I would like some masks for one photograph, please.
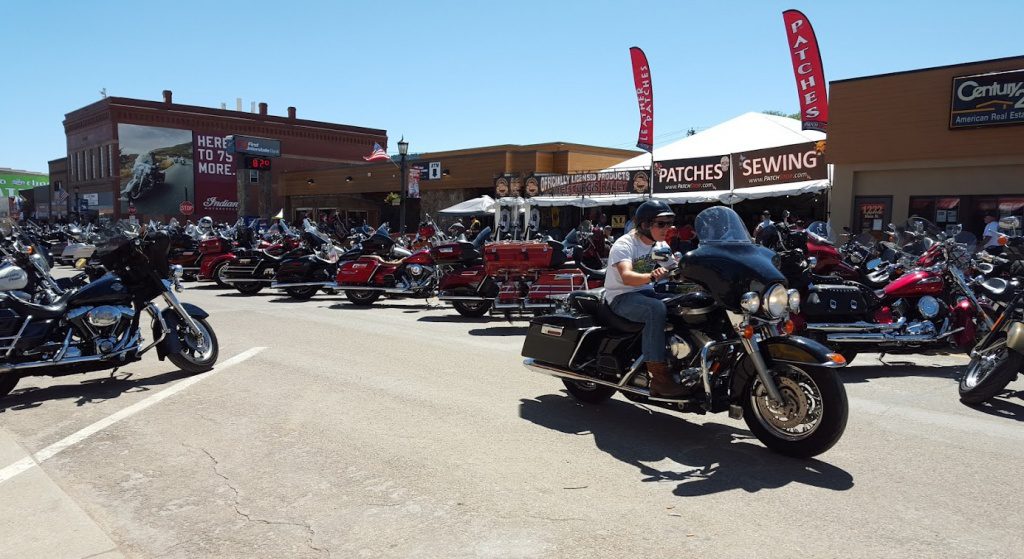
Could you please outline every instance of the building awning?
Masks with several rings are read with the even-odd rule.
[[[438,214],[446,216],[467,216],[489,214],[495,213],[495,200],[486,194],[477,198],[471,199],[441,210]]]
[[[537,196],[523,200],[509,197],[501,198],[496,202],[500,205],[507,206],[525,204],[532,206],[543,207],[568,206],[583,208],[606,206],[624,205],[643,202],[647,197],[642,194],[623,194],[619,195],[568,196]]]
[[[736,203],[741,201],[783,196],[795,196],[823,191],[830,187],[830,182],[826,180],[817,180],[792,183],[743,188],[732,191],[723,191],[723,195],[718,198],[724,204]]]

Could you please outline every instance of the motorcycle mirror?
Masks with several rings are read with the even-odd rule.
[[[671,249],[667,248],[660,248],[652,251],[652,259],[656,262],[663,262],[669,260],[673,255]]]

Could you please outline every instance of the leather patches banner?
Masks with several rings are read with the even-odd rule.
[[[728,155],[660,161],[655,163],[656,178],[654,192],[659,193],[669,193],[704,190],[728,190],[730,185],[729,176],[729,168],[730,160]]]
[[[634,80],[635,89],[637,96],[640,113],[640,120],[637,147],[646,151],[653,153],[654,124],[653,97],[653,90],[650,70],[645,53],[638,47],[631,47],[630,51]]]

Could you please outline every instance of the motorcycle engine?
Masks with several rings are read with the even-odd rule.
[[[418,264],[411,264],[405,268],[405,271],[411,286],[420,286],[426,282],[430,278],[434,271],[432,267],[425,266]]]
[[[135,314],[134,308],[124,306],[105,306],[75,308],[67,314],[68,321],[77,327],[84,340],[90,341],[94,344],[96,353],[106,353],[112,351],[121,337],[125,334],[130,325]]]

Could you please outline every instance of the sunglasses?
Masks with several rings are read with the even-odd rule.
[[[667,228],[672,226],[674,222],[670,221],[654,221],[652,225],[653,227],[660,228]]]

